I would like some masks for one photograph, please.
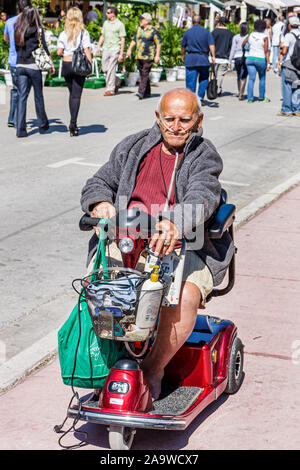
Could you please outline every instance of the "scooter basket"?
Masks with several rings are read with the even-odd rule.
[[[97,272],[97,279],[89,283],[84,287],[86,300],[94,331],[97,336],[104,339],[109,339],[119,341],[145,341],[151,337],[154,329],[159,310],[152,315],[153,328],[143,328],[141,329],[136,326],[136,315],[139,303],[142,286],[147,277],[134,270],[129,270],[114,268],[109,268]],[[89,278],[84,278],[84,284]]]

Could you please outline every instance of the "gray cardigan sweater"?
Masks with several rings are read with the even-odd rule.
[[[176,205],[172,210],[163,213],[163,215],[171,220],[176,221],[176,225],[183,234],[191,233],[196,226],[208,221],[219,204],[221,187],[218,179],[223,167],[222,160],[214,146],[209,140],[202,138],[202,127],[198,132],[191,135],[184,148],[184,154],[177,169],[175,183]],[[101,167],[92,178],[88,179],[82,191],[81,203],[83,212],[90,214],[94,204],[103,201],[108,201],[118,207],[121,197],[126,197],[129,203],[135,184],[139,164],[149,151],[162,140],[161,132],[156,123],[152,128],[141,131],[125,138],[113,149],[108,162]],[[233,242],[227,231],[220,240],[210,240],[204,230],[204,240],[202,248],[196,251],[209,268],[213,276],[214,286],[218,285],[222,282],[234,251]],[[90,241],[89,247],[88,264],[95,251],[98,240],[95,233]],[[199,221],[199,214],[196,210],[196,204],[203,204],[203,215]],[[182,209],[184,204],[189,204],[191,209],[187,216]]]

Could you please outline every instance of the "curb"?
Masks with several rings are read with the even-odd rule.
[[[57,337],[58,329],[56,329],[38,341],[28,348],[16,355],[0,366],[0,394],[2,394],[15,386],[19,382],[25,379],[29,375],[46,364],[55,357],[57,356]]]
[[[44,366],[52,360],[57,357],[58,352],[57,347],[57,338],[58,328],[42,338],[38,341],[0,366],[0,395],[6,392],[38,369]],[[300,183],[300,173],[298,173],[283,183],[277,186],[237,212],[234,227],[237,228],[241,226],[278,199],[284,194]]]

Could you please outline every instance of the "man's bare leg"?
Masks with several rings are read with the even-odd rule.
[[[154,400],[159,397],[161,390],[161,383],[164,373],[164,369],[175,354],[185,342],[193,330],[201,298],[201,292],[195,284],[188,282],[184,282],[182,290],[180,304],[175,307],[163,307],[161,311],[157,335],[153,346],[150,352],[142,363],[141,366],[144,372]]]

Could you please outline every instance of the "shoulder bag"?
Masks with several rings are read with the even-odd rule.
[[[215,71],[215,66],[216,65],[212,64],[211,75],[208,83],[206,93],[207,91],[207,98],[210,100],[215,100],[217,97],[217,81]]]
[[[44,71],[49,71],[52,67],[52,63],[50,58],[46,52],[43,46],[42,41],[42,32],[41,28],[38,32],[39,42],[39,47],[35,50],[32,53],[33,56],[35,60],[36,65],[38,66],[39,70]]]
[[[73,55],[72,64],[72,70],[74,74],[81,76],[86,76],[91,74],[92,72],[92,66],[85,53],[82,45],[83,31],[81,31],[80,42],[78,48],[74,51]]]

